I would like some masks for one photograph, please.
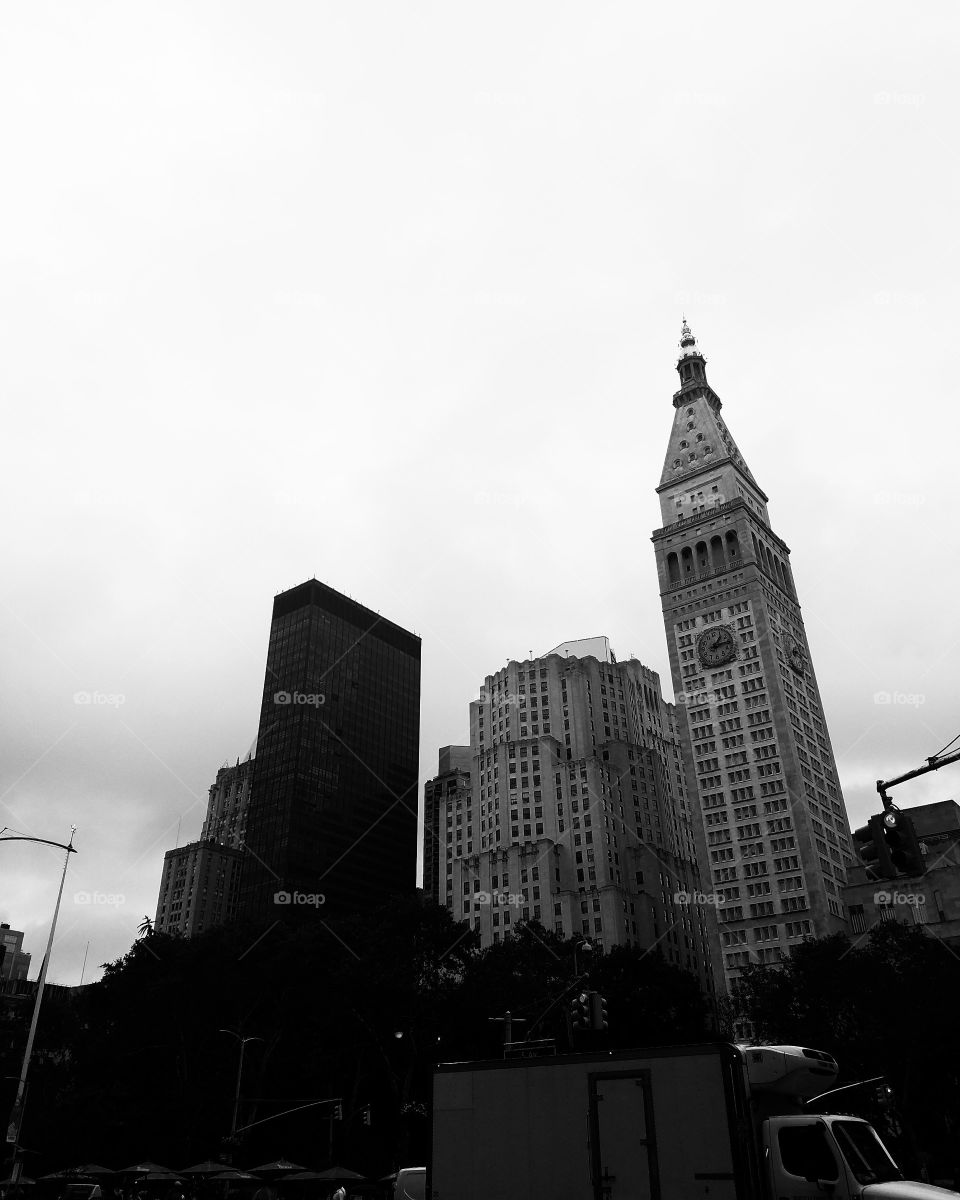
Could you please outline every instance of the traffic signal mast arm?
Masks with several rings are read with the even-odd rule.
[[[887,789],[960,760],[960,749],[948,755],[928,757],[926,765],[888,781],[878,780],[876,786],[882,801],[883,811],[869,818],[868,824],[853,832],[853,840],[868,879],[874,880],[904,876],[919,876],[925,873],[924,848],[918,837],[911,818],[894,804],[887,793]]]
[[[960,760],[960,749],[949,755],[942,757],[934,756],[927,759],[927,765],[911,771],[889,781],[878,780],[876,786],[883,802],[884,810],[893,807],[892,802],[886,793],[886,789],[902,783],[911,779],[938,769],[953,762]]]

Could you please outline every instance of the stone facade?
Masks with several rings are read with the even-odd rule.
[[[209,790],[207,811],[199,841],[166,852],[154,926],[157,932],[192,936],[205,930],[234,920],[237,915],[246,818],[249,807],[254,760],[249,756],[242,762],[221,768]]]
[[[678,366],[682,387],[673,397],[675,416],[659,488],[663,526],[653,533],[674,688],[688,721],[678,723],[695,783],[691,802],[699,811],[705,891],[720,894],[717,908],[725,981],[729,988],[747,961],[780,962],[799,940],[847,928],[841,893],[853,859],[848,822],[786,545],[771,529],[766,496],[756,483],[720,413],[721,401],[706,380],[705,361],[685,323]]]
[[[588,639],[524,662],[512,661],[485,681],[478,698],[470,704],[471,788],[454,793],[438,820],[437,900],[480,932],[482,945],[497,942],[522,920],[536,921],[567,938],[578,934],[606,947],[621,944],[658,947],[669,961],[696,974],[707,991],[712,991],[715,966],[711,959],[715,918],[711,909],[690,902],[703,891],[680,736],[683,715],[663,700],[658,675],[635,659],[618,664],[605,639]]]

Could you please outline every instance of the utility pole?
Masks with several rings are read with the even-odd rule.
[[[236,1038],[240,1043],[238,1068],[233,1110],[230,1134],[231,1143],[235,1142],[237,1130],[237,1124],[240,1101],[242,1074],[245,1046],[250,1041],[265,1041],[260,1037],[249,1037],[245,1038],[231,1030],[220,1029],[219,1032],[225,1033]]]
[[[504,1044],[505,1048],[511,1044],[513,1040],[513,1023],[526,1023],[526,1018],[515,1017],[510,1010],[507,1009],[503,1017],[497,1017],[487,1019],[494,1022],[503,1022],[504,1026]]]
[[[19,1138],[26,1098],[27,1079],[38,1022],[41,1005],[70,854],[77,852],[72,844],[76,826],[71,826],[71,838],[67,845],[44,839],[22,836],[0,837],[0,841],[30,841],[59,847],[66,852],[53,919],[51,926],[46,949],[38,980],[38,986],[19,1081],[6,1136],[6,1142],[13,1145],[14,1156],[11,1171],[11,1182],[14,1186],[19,1182],[22,1172],[22,1163],[19,1152]]]

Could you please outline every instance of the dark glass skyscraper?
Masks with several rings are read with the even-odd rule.
[[[240,917],[261,922],[295,911],[335,913],[368,909],[395,893],[414,890],[416,880],[420,669],[421,639],[314,579],[275,597],[247,827]]]

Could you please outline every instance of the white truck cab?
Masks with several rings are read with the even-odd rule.
[[[910,1200],[958,1195],[939,1187],[906,1181],[871,1124],[855,1116],[794,1111],[831,1089],[839,1071],[835,1060],[826,1053],[796,1046],[740,1047],[752,1107],[758,1123],[765,1179],[771,1200],[800,1200],[809,1197],[832,1197],[836,1200]]]

